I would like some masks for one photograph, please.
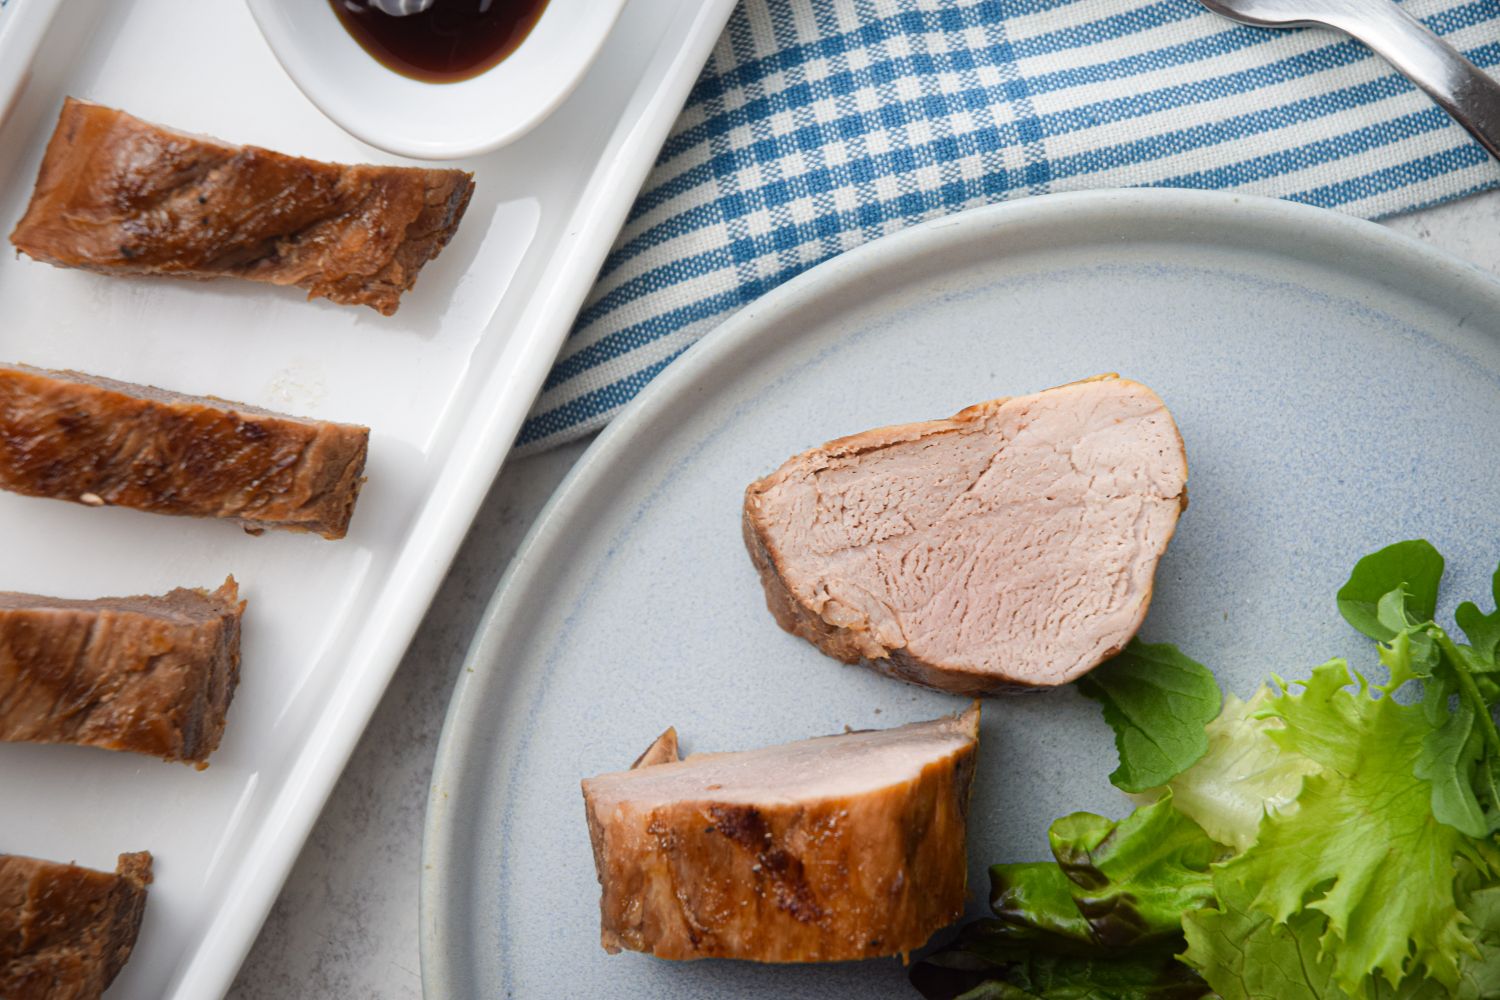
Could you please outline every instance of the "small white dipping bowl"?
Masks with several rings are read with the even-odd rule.
[[[307,97],[332,120],[359,139],[394,154],[421,159],[455,159],[490,151],[515,139],[540,122],[571,92],[597,55],[626,0],[549,0],[533,30],[517,49],[489,71],[456,83],[429,83],[406,77],[377,62],[343,26],[327,0],[246,0],[253,16],[281,65]]]

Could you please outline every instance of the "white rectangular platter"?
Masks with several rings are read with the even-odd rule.
[[[732,0],[632,0],[581,87],[537,130],[500,152],[458,164],[476,173],[477,193],[453,242],[424,272],[395,317],[304,299],[300,291],[243,283],[111,278],[50,267],[0,251],[0,359],[88,372],[372,427],[368,481],[345,541],[274,532],[254,538],[225,523],[177,519],[0,494],[0,588],[79,598],[215,586],[233,572],[247,600],[241,682],[222,745],[206,772],[125,754],[62,746],[0,744],[0,850],[112,869],[120,851],[151,850],[157,872],[135,954],[110,992],[110,1000],[204,1000],[224,993],[476,512],[658,148],[733,6]],[[18,61],[40,39],[29,75],[0,131],[0,231],[9,233],[23,209],[63,96],[91,99],[173,127],[329,161],[396,162],[348,136],[322,116],[285,76],[239,0],[10,0],[0,10],[0,110],[25,74]]]

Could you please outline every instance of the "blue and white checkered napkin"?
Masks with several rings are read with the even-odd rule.
[[[1373,218],[1500,185],[1500,167],[1434,104],[1358,43],[1323,30],[1275,31],[1237,26],[1186,0],[743,0],[711,57],[521,434],[519,444],[536,450],[594,431],[687,347],[730,313],[808,267],[857,245],[934,216],[1027,195],[1091,188],[1153,185],[1237,190],[1293,199]],[[1487,70],[1500,65],[1500,0],[1406,0],[1405,7]]]

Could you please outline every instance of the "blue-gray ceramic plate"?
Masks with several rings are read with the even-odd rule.
[[[1471,268],[1374,225],[1287,203],[1194,192],[1133,191],[1044,197],[946,218],[871,244],[812,270],[746,308],[669,368],[592,446],[541,517],[490,607],[450,708],[431,790],[422,896],[423,972],[428,997],[913,997],[899,960],[795,968],[717,961],[674,964],[634,954],[607,956],[598,945],[598,895],[578,782],[585,775],[626,767],[666,725],[676,725],[688,751],[755,747],[850,728],[882,727],[954,711],[962,702],[834,662],[775,626],[740,538],[742,488],[803,448],[878,425],[946,416],[971,403],[1114,370],[1154,387],[1174,413],[1188,447],[1191,504],[1161,565],[1145,638],[1174,641],[1213,667],[1226,688],[1246,695],[1273,671],[1297,676],[1332,655],[1369,651],[1339,620],[1333,596],[1357,556],[1393,540],[1426,535],[1448,554],[1453,597],[1483,594],[1500,553],[1500,285]],[[970,826],[971,917],[983,912],[988,863],[1045,857],[1048,822],[1078,808],[1122,815],[1129,806],[1106,780],[1115,762],[1110,733],[1093,705],[1068,689],[987,704]]]

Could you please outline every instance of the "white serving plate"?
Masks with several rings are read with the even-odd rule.
[[[1500,449],[1500,281],[1379,226],[1305,206],[1226,194],[1150,190],[1051,195],[963,213],[890,236],[817,266],[746,307],[678,359],[617,417],[573,468],[516,556],[481,625],[445,722],[429,798],[422,884],[422,968],[428,1000],[561,997],[914,998],[899,959],[806,966],[661,961],[635,954],[608,955],[599,947],[599,895],[578,781],[626,766],[669,724],[690,752],[743,749],[840,731],[891,726],[959,710],[967,701],[840,664],[776,627],[740,537],[743,487],[802,449],[874,426],[947,416],[970,404],[1115,370],[1153,386],[1172,409],[1187,446],[1191,503],[1159,568],[1145,638],[1175,642],[1213,668],[1226,689],[1245,697],[1273,671],[1295,678],[1334,654],[1357,651],[1356,668],[1377,667],[1369,646],[1340,620],[1333,598],[1357,557],[1398,539],[1427,536],[1449,557],[1444,615],[1461,595],[1486,594],[1498,555],[1492,461]],[[969,823],[969,917],[984,915],[989,863],[1046,858],[1048,823],[1079,808],[1120,816],[1132,807],[1106,780],[1116,757],[1099,709],[1070,689],[986,701]]]
[[[246,0],[280,63],[313,103],[359,139],[398,155],[438,160],[487,153],[527,132],[553,110],[576,86],[603,45],[626,0],[551,0],[521,47],[493,69],[471,79],[436,86],[397,74],[371,58],[342,26],[329,3],[319,0]]]
[[[608,44],[573,96],[529,136],[498,153],[460,164],[476,172],[476,196],[453,243],[425,271],[395,317],[303,299],[301,292],[245,283],[108,278],[0,254],[0,358],[96,373],[372,427],[369,478],[347,540],[269,533],[257,539],[223,523],[177,519],[0,494],[0,588],[74,597],[161,592],[178,585],[215,585],[232,571],[248,597],[242,678],[223,744],[205,772],[129,755],[71,747],[0,745],[0,849],[110,869],[118,852],[149,849],[158,860],[137,951],[109,994],[112,1000],[205,1000],[227,989],[498,468],[625,213],[733,4],[728,0],[639,0],[625,9]],[[65,93],[92,99],[177,127],[327,160],[392,162],[328,121],[287,79],[243,4],[153,0],[11,0],[0,13],[0,42],[31,37],[55,10],[28,83],[0,131],[0,231],[9,232],[26,204],[43,148]],[[21,79],[16,50],[2,48],[0,79]]]

